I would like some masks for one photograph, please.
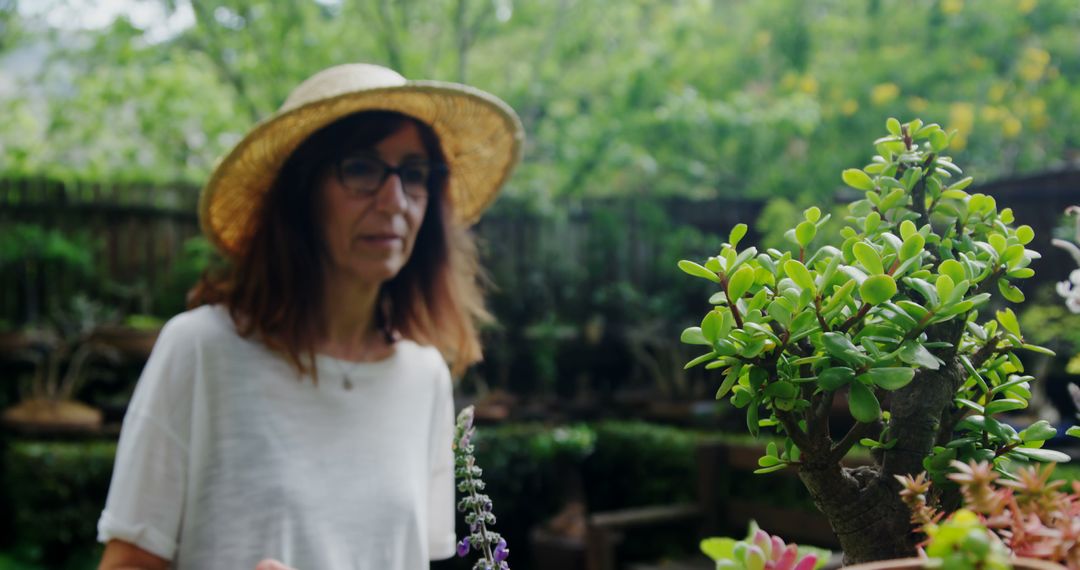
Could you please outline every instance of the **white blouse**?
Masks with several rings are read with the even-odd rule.
[[[276,558],[298,570],[416,570],[454,554],[453,402],[449,370],[436,349],[400,340],[389,358],[374,363],[354,363],[318,355],[319,384],[298,376],[285,359],[259,343],[239,336],[225,308],[207,305],[174,317],[165,325],[138,383],[124,421],[107,502],[98,524],[98,540],[122,539],[173,562],[173,569],[250,570],[263,558]]]

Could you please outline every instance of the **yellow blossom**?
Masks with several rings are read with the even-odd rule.
[[[966,148],[967,137],[971,132],[974,126],[975,116],[975,112],[974,105],[969,102],[956,102],[950,105],[949,114],[949,122],[946,130],[950,130],[954,129],[957,131],[952,141],[951,145],[954,149],[959,150]]]
[[[995,105],[986,105],[981,108],[981,115],[982,119],[988,122],[997,122],[1002,120],[1002,119],[1007,113],[1003,108]]]
[[[916,96],[908,98],[908,106],[910,110],[916,114],[923,113],[927,109],[929,105],[928,101],[924,98]]]
[[[799,83],[799,90],[808,94],[817,94],[819,85],[818,82],[812,75],[803,75]]]
[[[1000,103],[1003,99],[1006,92],[1006,85],[998,83],[990,87],[987,93],[988,100],[995,103]]]
[[[964,6],[964,0],[944,0],[941,4],[942,12],[947,15],[953,15],[962,11]]]
[[[857,101],[853,99],[847,99],[841,104],[840,109],[841,113],[847,116],[851,116],[855,114],[859,109],[859,105]]]
[[[1043,99],[1036,97],[1028,100],[1027,109],[1028,115],[1037,116],[1045,114],[1046,110],[1046,103]]]
[[[1020,57],[1018,74],[1025,80],[1032,82],[1037,81],[1042,78],[1050,61],[1050,54],[1046,51],[1036,47],[1028,46],[1024,50]]]
[[[752,41],[752,48],[759,51],[767,47],[771,44],[771,32],[763,30],[754,34]]]
[[[887,82],[873,86],[871,93],[871,100],[876,105],[882,105],[890,102],[900,95],[900,89],[895,83]]]
[[[1019,135],[1022,129],[1022,124],[1019,119],[1009,114],[1005,119],[1002,126],[1002,133],[1005,138],[1014,138]]]
[[[1021,14],[1027,14],[1034,10],[1038,3],[1038,0],[1019,0],[1017,8]]]

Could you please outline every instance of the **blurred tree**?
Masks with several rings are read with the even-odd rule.
[[[870,137],[883,117],[919,115],[960,131],[956,144],[981,179],[1059,166],[1076,158],[1080,134],[1073,126],[1080,115],[1080,52],[1074,49],[1080,14],[1073,0],[841,0],[734,2],[702,0],[602,2],[598,0],[291,0],[156,0],[167,15],[189,13],[194,24],[164,39],[121,18],[105,29],[55,34],[57,48],[42,81],[50,86],[43,120],[24,99],[9,101],[15,119],[0,129],[0,172],[56,170],[81,175],[202,181],[213,163],[252,122],[271,114],[292,86],[318,68],[349,60],[388,64],[410,77],[465,81],[501,95],[521,113],[530,137],[525,161],[508,191],[542,201],[589,195],[785,196],[803,201],[825,198],[839,185],[834,173],[857,160],[848,141]],[[1,26],[19,28],[12,0],[0,0]]]

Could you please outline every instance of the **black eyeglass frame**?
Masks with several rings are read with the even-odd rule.
[[[415,200],[427,198],[438,185],[449,173],[448,165],[440,162],[424,160],[420,161],[407,161],[396,167],[390,165],[377,156],[369,154],[350,154],[339,159],[335,162],[333,170],[338,182],[352,194],[361,197],[371,197],[376,195],[391,175],[397,175],[401,182],[403,191],[408,198]],[[344,167],[347,162],[356,159],[368,160],[382,168],[382,173],[377,184],[370,188],[361,189],[347,183],[344,173]],[[414,186],[406,183],[402,173],[421,164],[428,169],[426,180],[422,186]]]

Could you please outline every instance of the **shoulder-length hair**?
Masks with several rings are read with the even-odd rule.
[[[437,137],[429,126],[409,116],[392,112],[375,111],[352,114],[314,133],[289,157],[261,204],[252,236],[222,271],[206,273],[188,295],[189,309],[206,304],[222,304],[228,309],[242,336],[259,338],[271,348],[283,354],[299,373],[317,375],[314,365],[315,344],[325,331],[324,263],[328,254],[318,218],[318,185],[336,163],[348,153],[371,148],[412,121],[418,128],[431,161],[446,162]],[[433,176],[429,186],[429,201],[411,256],[396,276],[382,285],[376,309],[376,324],[391,342],[397,335],[438,348],[458,375],[482,357],[477,324],[492,320],[483,305],[482,278],[475,241],[467,229],[453,221],[453,206],[445,192],[447,176]]]

